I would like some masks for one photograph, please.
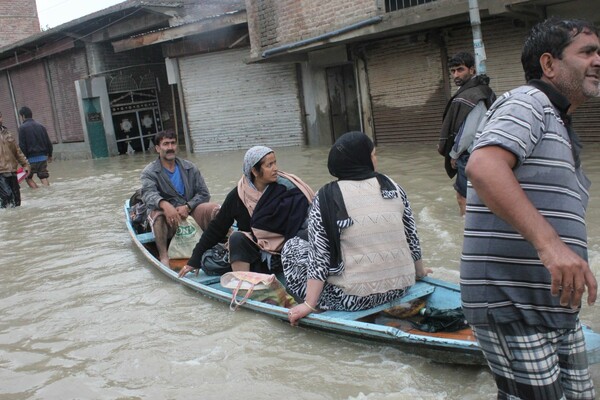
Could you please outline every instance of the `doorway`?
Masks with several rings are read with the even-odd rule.
[[[113,123],[115,130],[116,141],[119,154],[131,154],[135,152],[154,152],[154,145],[152,141],[156,133],[163,130],[161,114],[159,104],[157,81],[153,73],[149,72],[139,77],[139,82],[131,76],[120,73],[111,79],[108,84],[109,98]]]
[[[352,63],[338,66],[326,68],[330,114],[332,138],[332,143],[343,134],[349,131],[361,131],[359,107],[354,70]]]

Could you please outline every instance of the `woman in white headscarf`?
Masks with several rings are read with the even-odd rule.
[[[230,192],[223,203],[219,212],[204,232],[191,257],[179,273],[180,278],[194,269],[201,268],[202,255],[218,243],[224,242],[235,222],[238,228],[229,235],[228,243],[230,264],[234,271],[277,272],[281,271],[280,252],[286,240],[297,235],[305,221],[314,193],[311,188],[295,176],[278,170],[274,150],[264,146],[254,146],[246,152],[242,169],[243,174],[238,183]]]

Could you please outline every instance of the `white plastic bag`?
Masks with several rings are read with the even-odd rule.
[[[180,222],[177,231],[169,244],[168,253],[169,259],[189,259],[191,256],[194,248],[199,241],[202,234],[202,231],[192,216],[188,216],[186,220]]]

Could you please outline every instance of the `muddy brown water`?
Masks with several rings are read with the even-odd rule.
[[[172,281],[155,271],[131,242],[124,224],[123,203],[139,185],[139,173],[155,155],[137,154],[108,159],[59,161],[50,164],[51,186],[34,191],[22,186],[23,205],[18,209],[0,210],[0,399],[206,399],[242,398],[249,399],[337,399],[360,400],[417,399],[495,399],[495,386],[486,368],[440,365],[395,348],[342,338],[303,328],[293,328],[283,322],[244,310],[232,313],[227,305],[204,297]],[[463,219],[459,217],[451,183],[443,173],[442,161],[431,144],[378,148],[379,170],[391,176],[406,189],[416,218],[426,264],[436,270],[432,276],[457,282]],[[182,155],[199,165],[215,201],[221,201],[240,177],[243,151]],[[326,168],[327,148],[275,148],[280,169],[297,174],[315,189],[331,179]],[[599,146],[586,146],[582,160],[593,183],[588,218],[591,266],[598,276],[600,269],[600,163]],[[584,307],[582,319],[600,332],[600,317],[596,307]],[[600,366],[591,367],[596,386],[600,388]]]

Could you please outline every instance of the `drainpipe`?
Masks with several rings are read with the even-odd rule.
[[[17,129],[22,124],[19,115],[18,111],[19,111],[18,105],[16,101],[16,98],[12,81],[10,69],[9,71],[7,68],[6,73],[8,83],[8,87],[10,94],[13,106],[13,108],[15,115]]]
[[[486,75],[486,54],[481,32],[481,23],[479,11],[478,0],[469,0],[469,12],[472,29],[476,71],[478,75]]]

